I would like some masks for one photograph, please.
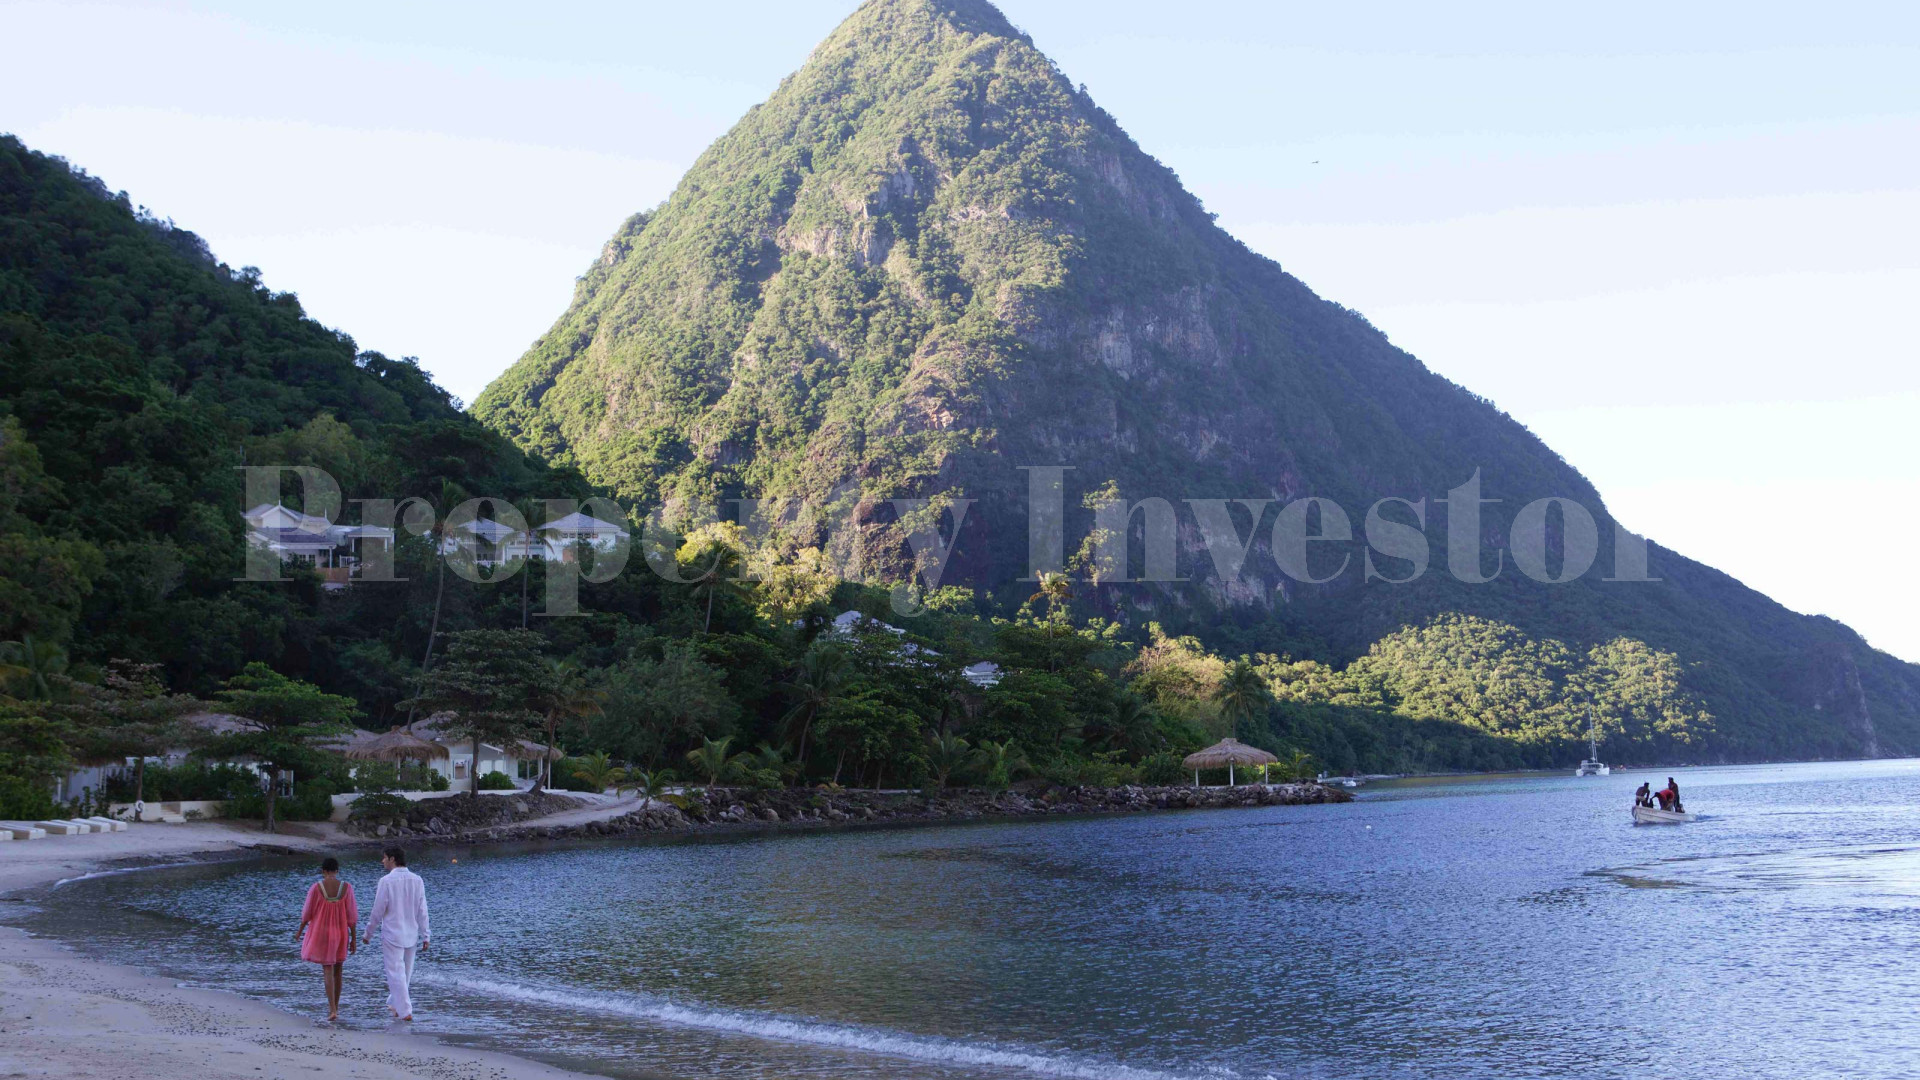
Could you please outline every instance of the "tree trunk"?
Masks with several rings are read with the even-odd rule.
[[[528,594],[528,580],[531,574],[532,561],[530,557],[530,538],[527,542],[529,546],[527,550],[523,551],[524,558],[521,572],[523,581],[521,598],[522,618],[521,629],[527,629],[529,617]]]
[[[444,551],[440,555],[440,561],[433,617],[430,624],[429,638],[423,659],[421,672],[423,676],[430,666],[431,658],[437,635],[437,627],[440,619],[442,599],[444,594],[444,583],[446,564]],[[417,706],[410,703],[407,721],[409,728],[413,722]]]
[[[280,769],[276,764],[269,768],[268,784],[265,805],[265,831],[271,833],[276,832],[276,807],[278,780],[280,773]]]
[[[548,751],[543,753],[536,767],[535,783],[531,791],[537,793],[545,789],[547,781],[547,771],[555,724],[553,714],[549,712],[546,718],[547,723],[545,729]]]
[[[470,767],[470,794],[477,797],[479,790],[481,742],[480,736],[476,733],[472,739],[472,759]]]
[[[833,785],[838,785],[845,757],[845,751],[843,748],[837,758],[832,781]]]
[[[704,633],[710,633],[714,596],[717,589],[717,579],[709,583],[708,588],[709,594],[706,609]]]

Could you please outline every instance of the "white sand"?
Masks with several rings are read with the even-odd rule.
[[[16,928],[0,926],[0,1080],[25,1077],[88,1080],[228,1080],[434,1077],[444,1080],[577,1080],[579,1076],[511,1056],[442,1045],[397,1025],[390,1033],[333,1029],[260,1003],[215,991],[180,988],[169,980],[82,958],[52,942],[31,938]],[[136,857],[183,858],[208,852],[240,851],[261,843],[310,851],[340,847],[344,837],[330,826],[294,825],[271,837],[254,828],[217,823],[135,825],[125,832],[0,843],[0,896],[98,870],[106,863]],[[324,999],[314,979],[314,1019],[324,1015]],[[382,993],[362,984],[348,992]]]

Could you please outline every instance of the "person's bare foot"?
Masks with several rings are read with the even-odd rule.
[[[402,1022],[412,1022],[414,1018],[411,1014],[400,1018]]]
[[[326,1018],[328,1022],[338,1022],[338,1015],[336,1011],[335,1013],[330,1013]]]

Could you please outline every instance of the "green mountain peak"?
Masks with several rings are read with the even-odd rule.
[[[1318,586],[1280,574],[1261,521],[1254,522],[1246,581],[1219,581],[1192,516],[1181,509],[1180,570],[1191,586],[1097,585],[1094,591],[1113,618],[1217,629],[1264,620],[1244,641],[1318,641],[1330,655],[1352,657],[1435,617],[1465,614],[1592,650],[1620,640],[1666,652],[1715,714],[1749,716],[1757,727],[1816,724],[1837,752],[1920,743],[1920,670],[1873,651],[1839,623],[1796,615],[1713,570],[1654,547],[1653,582],[1603,582],[1604,569],[1565,585],[1540,584],[1513,570],[1475,586],[1438,571],[1406,586],[1366,577],[1357,521],[1381,498],[1419,503],[1443,529],[1446,492],[1477,474],[1498,506],[1478,537],[1494,559],[1517,509],[1543,497],[1569,498],[1593,513],[1606,567],[1618,532],[1599,495],[1576,470],[1493,404],[1431,372],[1355,313],[1330,302],[1220,229],[1196,199],[988,3],[878,0],[858,9],[770,96],[703,153],[665,203],[626,221],[585,275],[566,314],[475,402],[476,415],[523,447],[638,502],[825,496],[854,487],[872,499],[952,494],[974,500],[946,577],[987,589],[1005,606],[1027,596],[1027,466],[1070,466],[1068,502],[1109,485],[1126,498],[1292,500],[1311,495],[1336,500],[1357,523],[1345,576]]]

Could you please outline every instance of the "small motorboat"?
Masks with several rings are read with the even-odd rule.
[[[1675,824],[1695,822],[1698,817],[1692,812],[1664,810],[1654,807],[1635,805],[1632,809],[1632,817],[1634,824]]]

